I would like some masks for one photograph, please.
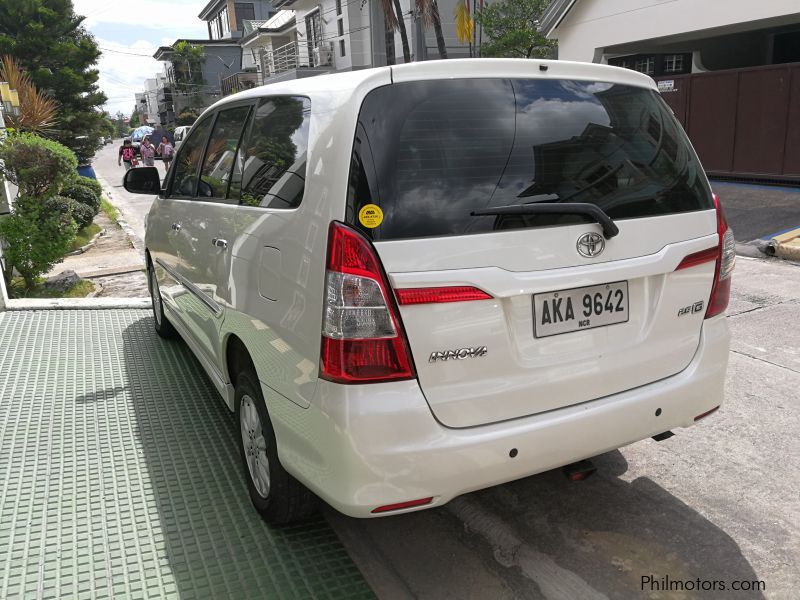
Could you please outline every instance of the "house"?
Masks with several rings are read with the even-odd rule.
[[[540,30],[559,43],[559,59],[610,64],[643,72],[657,80],[663,96],[687,131],[707,171],[714,177],[774,181],[800,181],[800,93],[800,4],[795,0],[770,0],[766,2],[737,0],[554,0],[540,22]]]
[[[182,113],[195,115],[218,99],[223,94],[223,81],[242,70],[242,51],[239,41],[244,34],[244,22],[258,20],[266,21],[276,12],[270,0],[255,0],[248,2],[235,2],[231,0],[211,0],[197,16],[207,23],[209,36],[208,40],[188,39],[178,39],[170,46],[161,46],[153,56],[164,63],[163,83],[156,86],[155,96],[161,126],[174,127]],[[204,58],[195,65],[175,48],[187,45],[202,47]],[[233,88],[227,87],[229,93]]]
[[[373,0],[275,0],[273,4],[279,11],[275,16],[245,32],[241,42],[243,51],[242,74],[255,72],[258,85],[332,72],[356,70],[387,64],[387,44],[384,37],[385,23],[381,2]],[[408,41],[409,60],[426,60],[441,57],[435,27],[423,27],[422,18],[416,14],[416,2],[412,0],[398,0]],[[469,57],[469,45],[457,40],[455,24],[455,7],[459,0],[438,0],[442,43],[447,58]],[[402,63],[405,59],[401,33],[398,29],[392,38],[394,51],[392,63]],[[239,80],[232,80],[227,90],[243,89]]]
[[[228,38],[212,40],[178,40],[170,46],[161,46],[154,55],[154,59],[165,62],[164,81],[159,109],[160,115],[167,117],[171,112],[175,121],[185,112],[198,113],[221,97],[223,79],[241,70],[241,48],[237,40]],[[202,47],[202,58],[195,60],[187,58],[180,50],[186,47]],[[175,123],[162,119],[162,125],[172,127]]]
[[[243,37],[244,27],[244,22],[255,20],[266,21],[276,12],[272,2],[265,0],[261,0],[245,2],[236,2],[232,0],[210,0],[200,13],[199,18],[207,23],[210,40],[229,39],[237,39]]]

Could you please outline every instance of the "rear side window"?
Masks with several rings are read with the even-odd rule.
[[[370,92],[362,105],[351,164],[348,220],[376,240],[483,233],[498,230],[582,222],[581,215],[470,216],[471,210],[529,203],[587,202],[598,205],[614,219],[627,219],[713,208],[710,192],[697,159],[682,130],[656,91],[610,83],[561,80],[476,79],[410,82],[390,85]],[[365,204],[378,204],[385,218],[377,228],[367,229],[358,224],[357,213]]]
[[[244,106],[221,111],[217,118],[206,151],[198,186],[198,196],[202,198],[209,198],[222,199],[226,198],[236,151],[250,111],[250,106]]]
[[[241,204],[266,208],[293,208],[299,206],[304,195],[310,116],[310,100],[302,97],[273,97],[263,101],[254,112],[251,129],[239,149],[233,170],[230,197],[240,194]]]
[[[196,191],[200,164],[203,157],[212,123],[214,117],[207,117],[194,127],[191,134],[181,146],[177,154],[171,190],[169,195],[175,197],[193,197]]]

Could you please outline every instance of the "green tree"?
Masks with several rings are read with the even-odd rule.
[[[203,107],[202,95],[205,84],[202,68],[206,58],[204,47],[191,44],[185,41],[180,41],[173,46],[173,53],[171,60],[173,66],[176,86],[177,90],[182,94],[188,97],[188,106]]]
[[[77,161],[73,152],[54,141],[45,139],[32,134],[23,133],[11,136],[0,143],[0,174],[19,187],[21,196],[41,198],[56,194],[64,186],[74,181],[77,176]]]
[[[131,115],[128,126],[129,129],[137,127],[141,125],[141,120],[138,111],[138,109],[134,109]]]
[[[0,235],[7,243],[4,253],[6,261],[6,269],[3,275],[9,285],[14,268],[22,275],[27,291],[35,287],[38,278],[62,260],[64,255],[68,252],[74,239],[77,228],[70,211],[54,210],[39,198],[20,196],[15,201],[11,215],[0,221]]]
[[[546,58],[551,57],[557,45],[556,41],[547,39],[537,28],[542,15],[550,4],[550,0],[502,0],[487,6],[476,14],[476,21],[483,29],[484,39],[481,49],[481,57],[535,58]]]
[[[58,127],[53,137],[75,152],[80,162],[85,162],[94,155],[101,132],[103,116],[98,109],[108,100],[98,87],[98,71],[94,67],[101,53],[94,39],[82,25],[84,18],[75,14],[71,0],[0,0],[0,53],[14,56],[29,74],[35,86],[56,100],[58,104]]]

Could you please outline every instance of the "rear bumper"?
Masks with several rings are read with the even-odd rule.
[[[458,495],[549,470],[585,458],[594,456],[671,429],[693,425],[695,417],[722,404],[730,334],[724,316],[706,321],[695,357],[684,371],[667,379],[595,401],[511,421],[463,429],[448,429],[435,420],[416,381],[360,386],[343,386],[320,380],[315,400],[308,409],[302,409],[264,388],[279,445],[281,462],[286,469],[337,510],[354,517],[372,517],[374,507],[433,496],[433,502],[423,507],[391,512],[395,514],[444,504]],[[508,456],[512,449],[518,450],[515,459]]]

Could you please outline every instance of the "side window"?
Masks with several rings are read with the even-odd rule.
[[[266,208],[295,208],[301,203],[304,191],[306,171],[306,156],[309,136],[310,102],[306,97],[274,97],[263,101],[255,111],[251,129],[238,153],[232,179],[231,198],[239,186],[241,204]],[[237,179],[241,180],[240,186]]]
[[[169,194],[170,197],[194,197],[197,184],[197,176],[214,116],[209,116],[195,126],[191,133],[182,144],[177,154],[176,163],[173,167],[175,172]]]
[[[251,109],[249,105],[221,111],[218,116],[209,140],[198,185],[197,196],[201,198],[209,198],[222,199],[226,197],[235,155]]]

